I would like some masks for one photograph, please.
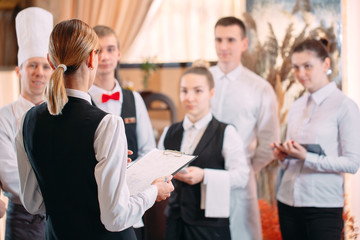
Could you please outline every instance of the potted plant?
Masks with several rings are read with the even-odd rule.
[[[148,87],[148,83],[150,76],[152,72],[157,70],[157,66],[154,62],[155,57],[146,57],[144,61],[140,66],[141,70],[144,72],[143,79],[143,85],[145,91]]]

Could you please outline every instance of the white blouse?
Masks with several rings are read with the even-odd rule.
[[[230,178],[230,185],[232,189],[239,188],[243,188],[247,185],[249,177],[249,168],[244,151],[243,143],[239,135],[231,124],[225,128],[223,145],[222,150],[222,154],[224,158],[225,162],[225,169],[228,173]],[[208,125],[212,118],[212,114],[208,113],[205,117],[193,124],[189,119],[185,116],[183,123],[184,131],[183,138],[181,144],[181,151],[188,154],[192,154],[198,144]],[[164,129],[164,130],[159,140],[158,147],[160,149],[164,149],[164,140],[168,130],[168,127]],[[211,169],[204,169],[204,179],[203,183],[206,184],[207,176]]]
[[[294,159],[286,159],[282,165],[285,170],[277,195],[277,199],[283,203],[291,206],[302,207],[342,207],[344,204],[344,173],[356,173],[359,167],[360,161],[360,115],[358,107],[351,99],[347,97],[336,87],[335,83],[331,82],[319,90],[312,94],[307,93],[296,101],[294,102],[289,111],[288,120],[287,139],[291,139],[301,144],[320,144],[325,152],[326,156],[307,152],[305,161]]]

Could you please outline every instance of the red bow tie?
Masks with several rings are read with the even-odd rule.
[[[120,98],[120,93],[118,92],[116,92],[110,95],[106,94],[104,94],[102,96],[102,103],[105,103],[111,99],[115,100],[119,100]]]

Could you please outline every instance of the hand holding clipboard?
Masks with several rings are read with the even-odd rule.
[[[166,181],[165,180],[164,176],[174,175],[185,166],[187,165],[197,157],[192,155],[187,155],[180,152],[169,150],[164,150],[154,149],[140,159],[137,160],[127,167],[127,182],[131,195],[134,195],[146,189],[150,185],[154,183],[154,179],[162,178],[162,182]]]

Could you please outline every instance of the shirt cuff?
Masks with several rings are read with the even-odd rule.
[[[316,167],[317,163],[318,163],[318,159],[319,155],[314,153],[308,152],[307,151],[306,156],[304,163],[304,166],[314,169],[312,168]]]
[[[151,186],[144,190],[143,192],[139,193],[140,194],[145,196],[144,200],[145,199],[148,199],[146,200],[145,201],[145,206],[144,206],[146,210],[153,206],[156,200],[158,192],[158,188],[154,185],[151,185]]]

